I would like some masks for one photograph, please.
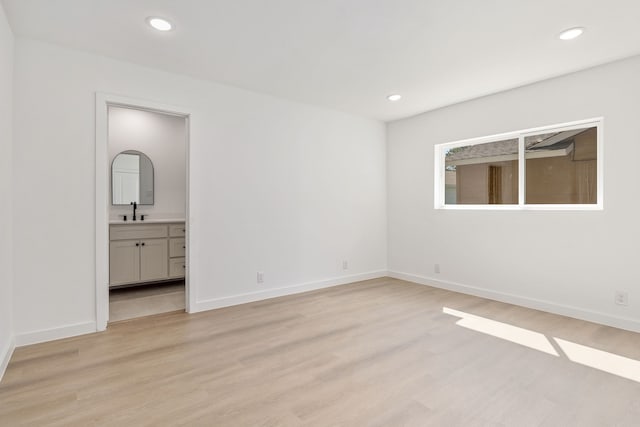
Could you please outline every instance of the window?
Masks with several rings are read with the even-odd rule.
[[[457,209],[602,209],[602,119],[593,119],[561,125],[557,125],[494,136],[436,145],[435,207]]]
[[[449,193],[444,204],[458,205],[518,204],[518,138],[453,147],[443,147],[445,166],[445,191]]]

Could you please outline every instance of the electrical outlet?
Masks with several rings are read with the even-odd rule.
[[[343,260],[342,262],[342,266],[343,270],[348,270],[348,262],[347,260]]]
[[[615,294],[615,304],[623,306],[628,306],[628,293],[626,292],[620,291],[616,291]]]
[[[434,273],[439,274],[440,272],[440,266],[437,262],[435,265],[434,263]]]
[[[262,272],[257,272],[257,283],[263,283],[264,281],[264,273]]]

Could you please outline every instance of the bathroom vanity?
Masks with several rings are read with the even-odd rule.
[[[176,221],[168,220],[163,222],[157,221],[131,222],[119,221],[111,223],[109,232],[110,248],[110,266],[109,287],[116,287],[184,278],[186,267],[186,246],[185,242],[186,230],[185,221]]]

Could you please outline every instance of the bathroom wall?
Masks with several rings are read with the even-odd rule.
[[[154,204],[151,206],[141,205],[138,210],[139,214],[146,214],[148,219],[169,218],[186,218],[186,118],[146,111],[111,106],[109,110],[108,135],[109,164],[111,164],[115,156],[122,151],[131,150],[139,151],[147,155],[153,163],[154,169]],[[110,205],[110,219],[122,219],[122,215],[127,215],[131,219],[132,208],[128,206],[116,206]]]
[[[13,97],[12,93],[13,75],[13,64],[14,38],[10,27],[6,19],[3,7],[0,2],[0,379],[1,379],[13,349],[13,267],[12,246],[13,224],[12,200],[13,196],[12,139]]]
[[[15,202],[21,213],[15,220],[15,327],[17,341],[21,344],[95,331],[95,109],[96,92],[104,92],[176,106],[191,113],[189,171],[190,284],[199,310],[383,275],[386,271],[386,206],[385,123],[178,75],[35,41],[16,38],[14,157]],[[264,272],[264,283],[257,283],[256,271]],[[342,269],[342,260],[348,260],[348,269]]]

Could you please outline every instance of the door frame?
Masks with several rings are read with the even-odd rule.
[[[189,172],[190,156],[190,133],[191,111],[183,107],[173,106],[152,101],[98,92],[95,97],[96,105],[95,166],[96,173],[95,180],[95,209],[96,273],[95,280],[96,302],[96,331],[102,331],[106,330],[109,317],[109,217],[110,195],[110,165],[108,151],[108,107],[113,106],[142,110],[183,117],[186,125],[186,207],[185,218],[186,226],[186,259],[189,259],[190,228],[188,225],[190,221],[190,176]],[[195,294],[190,284],[189,263],[187,261],[185,275],[185,304],[186,312],[191,313],[195,307]]]

